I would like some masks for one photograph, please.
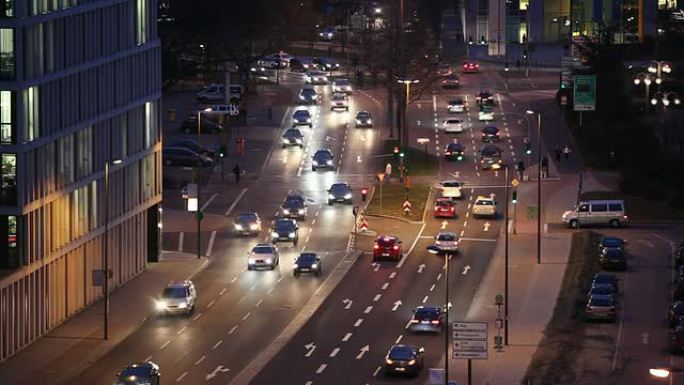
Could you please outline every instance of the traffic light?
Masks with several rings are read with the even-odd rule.
[[[367,199],[368,190],[367,188],[363,188],[361,189],[361,193],[362,201],[364,201],[364,203]]]
[[[395,159],[398,159],[400,151],[398,146],[395,146],[393,149],[393,154]]]
[[[532,153],[531,143],[529,141],[525,143],[525,152],[527,155],[531,155]]]
[[[523,50],[523,58],[526,59],[528,58],[528,52],[525,48],[525,50]]]
[[[512,203],[515,204],[517,203],[517,190],[513,190],[512,193]]]
[[[405,155],[404,152],[400,152],[399,155],[402,159]]]

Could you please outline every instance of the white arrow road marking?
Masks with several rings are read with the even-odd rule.
[[[352,337],[353,333],[346,333],[344,337],[342,339],[343,342],[346,342]]]
[[[359,327],[363,321],[363,320],[364,319],[360,318],[355,322],[354,327]]]
[[[350,308],[352,305],[353,301],[347,298],[342,301],[345,305],[344,309],[350,309]]]
[[[450,302],[448,302],[448,308],[452,308],[452,303]]]
[[[326,142],[332,140],[336,140],[338,139],[328,136],[326,136],[325,139]]]
[[[364,313],[367,314],[368,314],[372,311],[373,307],[374,306],[369,306],[365,309]]]
[[[359,154],[359,156],[357,156],[357,163],[362,163],[362,158]]]
[[[375,272],[379,271],[380,265],[379,263],[373,262],[375,263],[371,263],[372,268],[373,266],[373,271]]]
[[[422,123],[421,120],[417,120],[416,122],[418,126],[421,126]]]
[[[366,141],[366,139],[365,135],[363,135],[360,137],[361,141]]]
[[[304,384],[307,385],[313,385],[313,381],[308,381]]]
[[[317,370],[316,371],[317,374],[320,374],[326,369],[327,365],[328,364],[321,364]]]
[[[647,343],[648,345],[649,334],[648,332],[644,332],[643,334],[642,332],[642,344],[646,345]]]
[[[442,231],[443,229],[447,229],[446,228],[448,224],[449,223],[445,220],[441,223],[441,227]]]
[[[218,373],[224,373],[229,371],[230,369],[223,367],[225,366],[219,365],[210,373],[205,376],[205,380],[209,380],[217,376]]]
[[[315,349],[316,349],[316,345],[312,342],[304,346],[307,351],[307,352],[305,355],[305,357],[310,357]]]
[[[418,268],[417,272],[418,274],[422,274],[423,271],[426,266],[427,265],[423,263],[419,265]]]
[[[356,359],[361,359],[364,355],[364,354],[370,350],[369,345],[367,345],[361,348],[359,353],[356,357]]]
[[[466,275],[471,268],[470,265],[466,265],[463,269],[462,275]]]
[[[382,294],[376,294],[373,300],[375,302],[376,302],[381,298]]]
[[[396,311],[399,307],[400,306],[402,305],[402,301],[400,300],[397,301],[393,304],[392,311]]]
[[[484,225],[483,231],[488,232],[491,225],[489,222],[486,222]]]
[[[329,357],[335,357],[340,350],[340,348],[336,348],[330,353]]]

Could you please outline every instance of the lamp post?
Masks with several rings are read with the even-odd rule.
[[[651,99],[650,102],[655,108],[659,104],[663,104],[663,110],[665,117],[665,129],[667,129],[669,124],[669,118],[668,107],[670,104],[679,105],[681,104],[681,100],[676,92],[669,91],[671,92],[656,92]],[[658,118],[658,122],[660,123],[660,118]],[[657,110],[658,114],[659,116],[659,110]]]
[[[504,291],[504,343],[507,347],[509,344],[509,233],[508,229],[509,217],[509,166],[505,164],[505,223],[504,227],[505,235],[505,248]]]
[[[202,216],[200,203],[201,197],[201,184],[199,172],[199,168],[198,165],[195,169],[195,177],[197,185],[197,211],[196,215],[197,225],[197,259],[201,258],[201,224]],[[203,110],[198,110],[197,114],[198,122],[198,136],[197,134],[198,143],[201,147],[201,120],[202,114],[213,110],[211,108],[207,108]],[[201,162],[201,159],[198,159],[198,162]]]
[[[415,84],[419,83],[419,79],[403,79],[399,78],[401,79],[397,79],[397,82],[405,85],[405,101],[403,109],[402,118],[402,131],[400,135],[400,147],[403,149],[408,143],[408,133],[407,114],[408,104],[409,106],[410,90],[411,84]]]
[[[669,63],[662,61],[653,60],[649,65],[647,69],[649,73],[653,73],[659,81],[655,81],[658,85],[658,90],[660,90],[660,86],[663,73],[670,73],[672,70]]]
[[[650,85],[654,82],[659,85],[662,81],[660,77],[655,76],[657,75],[642,73],[638,73],[634,79],[634,84],[639,86],[642,82],[645,87],[645,107],[647,111],[649,103],[650,95]]]
[[[109,336],[109,324],[108,320],[109,308],[109,277],[108,236],[110,216],[110,212],[109,207],[110,203],[109,198],[110,194],[109,187],[109,179],[110,161],[105,161],[104,172],[104,201],[105,217],[103,243],[103,260],[104,280],[103,285],[104,307],[103,323],[104,333],[104,339],[107,340]],[[122,159],[115,159],[110,162],[115,165],[122,164]]]
[[[538,169],[537,198],[537,264],[541,264],[541,218],[542,214],[541,203],[541,191],[542,169],[542,136],[541,113],[530,110],[527,110],[526,113],[532,115],[537,115],[538,152],[537,161],[538,159]]]

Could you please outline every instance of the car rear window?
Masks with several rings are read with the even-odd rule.
[[[449,201],[437,201],[436,204],[436,206],[445,207],[449,207],[453,206],[453,203]]]
[[[590,303],[590,305],[595,306],[612,306],[613,304],[609,297],[597,296],[592,296]]]
[[[310,262],[315,261],[316,257],[316,254],[312,254],[301,254],[298,259],[299,261],[306,262]]]
[[[433,308],[426,308],[422,309],[418,309],[415,314],[416,318],[423,319],[434,319],[438,318],[439,314],[439,309]]]
[[[478,200],[477,202],[476,200],[476,205],[491,206],[495,205],[494,204],[493,201],[487,200]]]
[[[242,214],[238,216],[238,221],[244,222],[247,221],[255,221],[257,220],[257,216],[254,214]]]
[[[377,241],[377,243],[381,246],[385,247],[394,245],[396,241],[394,238],[379,238]]]
[[[461,183],[459,182],[445,182],[441,185],[444,187],[461,187]]]
[[[253,252],[256,254],[270,254],[274,251],[273,250],[270,246],[256,246],[258,247],[254,247]]]
[[[389,355],[390,360],[391,359],[402,360],[409,360],[413,358],[413,353],[410,348],[394,348],[396,349],[392,349]]]
[[[456,241],[456,236],[452,234],[441,234],[438,236],[438,240],[443,241]]]

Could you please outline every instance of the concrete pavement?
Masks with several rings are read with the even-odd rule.
[[[205,258],[198,259],[192,254],[173,252],[164,252],[159,263],[149,264],[147,269],[110,294],[109,340],[103,340],[103,305],[100,301],[86,308],[19,353],[9,359],[0,366],[0,377],[3,385],[59,384],[66,383],[81,371],[106,354],[125,339],[154,313],[153,299],[159,296],[164,287],[170,282],[191,279],[208,265],[209,260]]]

